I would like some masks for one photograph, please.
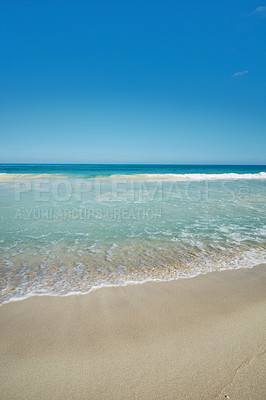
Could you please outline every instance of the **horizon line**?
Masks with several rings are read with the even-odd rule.
[[[142,162],[137,163],[131,162],[133,163],[94,163],[87,163],[65,162],[61,162],[59,163],[53,162],[5,162],[0,162],[0,165],[180,165],[178,166],[202,165],[225,166],[225,165],[230,166],[266,166],[266,163],[206,163],[202,162],[182,163],[167,163],[162,162],[140,163]]]

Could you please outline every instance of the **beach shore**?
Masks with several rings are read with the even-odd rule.
[[[122,287],[107,287],[95,290],[85,295],[74,295],[63,297],[36,296],[20,301],[6,303],[0,307],[0,398],[4,400],[68,399],[89,400],[97,399],[174,400],[178,399],[208,400],[229,398],[233,400],[265,400],[266,394],[266,264],[253,268],[209,273],[193,278],[167,282],[148,282],[141,284],[132,284]]]

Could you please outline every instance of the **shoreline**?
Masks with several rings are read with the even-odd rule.
[[[71,296],[84,296],[88,295],[93,292],[100,289],[126,287],[132,285],[140,285],[152,282],[159,283],[176,281],[196,278],[200,276],[204,276],[212,273],[216,273],[229,271],[233,271],[245,269],[251,269],[259,267],[266,265],[266,263],[260,263],[250,266],[241,266],[233,268],[222,268],[218,270],[209,270],[197,273],[193,275],[186,275],[170,278],[163,279],[155,278],[156,279],[150,278],[140,281],[136,281],[132,280],[123,282],[125,283],[111,284],[102,284],[95,286],[91,287],[88,291],[84,292],[80,292],[76,291],[70,292],[64,294],[42,293],[36,293],[30,294],[24,297],[18,297],[12,298],[0,303],[0,308],[6,304],[24,301],[31,298],[40,297],[58,297],[63,298]]]
[[[9,400],[58,399],[136,399],[140,400],[207,399],[221,399],[227,397],[236,400],[263,400],[266,396],[265,374],[266,370],[266,263],[252,268],[232,269],[197,275],[192,279],[182,279],[167,281],[151,281],[140,284],[103,287],[83,295],[51,296],[32,296],[22,301],[12,301],[0,306],[0,375],[1,399]]]

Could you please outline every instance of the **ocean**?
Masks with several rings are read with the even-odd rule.
[[[1,303],[34,295],[66,295],[72,293],[86,293],[94,288],[109,285],[122,285],[132,282],[186,278],[211,271],[247,267],[266,262],[266,166],[197,165],[124,165],[0,164],[0,279]]]

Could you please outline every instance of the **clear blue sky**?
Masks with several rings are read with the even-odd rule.
[[[0,5],[0,162],[149,163],[266,163],[266,0],[256,1],[225,0],[221,2],[192,0],[188,1],[152,0],[116,1],[1,0]]]

